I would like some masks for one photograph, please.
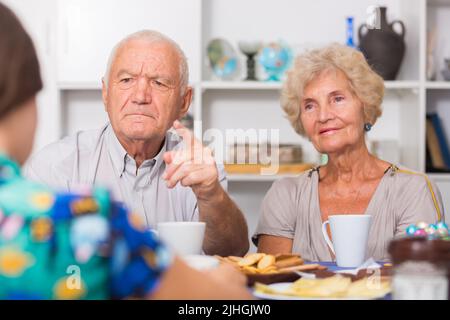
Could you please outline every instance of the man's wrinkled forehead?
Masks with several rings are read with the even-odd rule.
[[[113,73],[116,77],[118,72],[125,70],[135,74],[142,74],[140,73],[159,75],[168,77],[179,78],[179,59],[174,49],[168,44],[161,41],[155,42],[151,42],[143,40],[130,40],[119,48],[118,52],[112,66]]]

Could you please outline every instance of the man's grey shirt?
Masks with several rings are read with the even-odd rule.
[[[87,185],[103,186],[110,190],[114,200],[123,202],[133,211],[140,214],[150,228],[155,228],[158,222],[167,221],[197,221],[199,217],[197,202],[195,195],[190,187],[184,187],[179,183],[172,189],[167,188],[165,179],[161,179],[166,167],[163,158],[164,152],[182,148],[183,143],[180,137],[171,131],[167,131],[163,147],[154,159],[145,160],[137,170],[135,161],[125,150],[117,138],[109,122],[99,130],[82,131],[47,146],[32,157],[25,166],[24,175],[30,179],[47,185],[57,190],[68,191],[76,191],[80,186]],[[219,180],[223,188],[227,191],[227,181],[223,165],[217,165],[219,176]]]

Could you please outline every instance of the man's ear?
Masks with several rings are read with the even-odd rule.
[[[104,77],[102,77],[102,98],[104,105],[105,111],[107,111],[107,91],[108,89],[104,79]]]
[[[188,86],[182,100],[182,105],[180,110],[179,119],[180,119],[185,116],[188,111],[193,98],[193,88],[189,86]]]

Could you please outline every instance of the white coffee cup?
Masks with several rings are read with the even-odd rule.
[[[371,220],[371,216],[366,214],[360,214],[350,215],[346,214],[344,215],[330,215],[328,220],[322,224],[322,232],[327,244],[336,257],[337,266],[342,267],[359,267],[365,260],[367,246]],[[326,225],[329,224],[333,241],[332,243],[328,235]]]
[[[157,229],[160,239],[179,255],[197,255],[202,254],[202,248],[206,224],[205,222],[162,222],[157,224]]]

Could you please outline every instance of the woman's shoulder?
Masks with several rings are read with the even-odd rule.
[[[406,196],[411,199],[418,196],[420,194],[429,194],[433,200],[437,195],[439,199],[440,197],[439,190],[437,186],[426,174],[409,168],[405,166],[399,165],[392,165],[388,173],[388,183],[387,187],[396,194],[396,197],[401,198]]]
[[[427,185],[430,181],[429,177],[424,173],[414,170],[402,165],[392,165],[388,173],[391,177],[396,178],[392,180],[397,184],[408,189],[413,188],[420,186]]]
[[[0,207],[3,213],[7,215],[12,214],[18,214],[24,217],[31,217],[38,216],[50,210],[54,199],[54,194],[50,189],[45,186],[23,178],[15,178],[7,181],[2,181],[0,189]]]
[[[394,196],[397,202],[405,208],[408,208],[409,213],[419,211],[423,214],[437,211],[437,220],[441,219],[443,210],[442,199],[439,189],[435,182],[430,179],[426,174],[409,168],[404,166],[393,166],[389,175],[393,177],[391,186],[393,186]],[[421,219],[417,218],[417,221],[421,220],[425,221],[425,218]],[[400,210],[399,213],[404,212]]]
[[[67,218],[82,215],[89,212],[98,212],[103,215],[106,215],[111,202],[109,193],[105,188],[99,187],[79,187],[75,190],[68,192],[58,192],[43,184],[22,177],[18,177],[9,181],[3,183],[0,188],[0,208],[6,214],[18,214],[25,218],[30,218],[42,216],[48,216],[54,218]]]

